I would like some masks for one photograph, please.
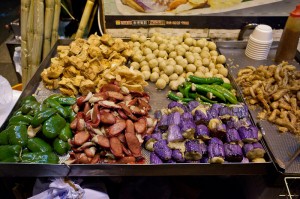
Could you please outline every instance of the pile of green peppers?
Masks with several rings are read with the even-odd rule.
[[[238,102],[236,97],[231,91],[232,87],[230,83],[226,83],[220,78],[215,77],[207,78],[202,78],[195,76],[191,75],[187,78],[186,82],[178,87],[179,95],[173,92],[169,92],[167,97],[172,100],[176,101],[180,101],[184,103],[187,103],[194,100],[200,101],[206,103],[212,104],[216,103],[220,103],[237,104]]]
[[[60,161],[58,155],[64,155],[70,150],[70,146],[68,140],[72,138],[73,134],[70,128],[70,122],[73,121],[76,115],[72,109],[72,105],[76,102],[76,98],[64,96],[59,94],[53,94],[47,98],[41,103],[33,96],[29,96],[22,99],[20,108],[17,110],[9,120],[7,126],[0,134],[0,162],[12,162],[35,163],[41,163],[56,164]]]

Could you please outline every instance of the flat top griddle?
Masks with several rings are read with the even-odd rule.
[[[267,121],[263,120],[258,120],[257,116],[259,109],[254,110],[250,110],[252,116],[255,122],[259,124],[258,126],[261,126],[263,132],[263,136],[272,158],[278,170],[283,173],[289,175],[300,175],[300,156],[296,157],[293,162],[288,162],[291,158],[296,152],[300,146],[299,138],[290,133],[279,133],[275,125]],[[245,54],[246,42],[217,42],[217,45],[221,53],[226,56],[227,60],[228,67],[232,75],[236,78],[239,70],[247,66],[252,66],[257,67],[261,65],[269,65],[276,64],[274,60],[278,43],[274,41],[272,46],[267,59],[258,61],[248,58]],[[299,60],[300,53],[297,51],[296,59],[289,63],[297,67],[297,70],[300,70]]]

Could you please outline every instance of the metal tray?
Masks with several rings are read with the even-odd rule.
[[[220,164],[198,163],[187,163],[165,164],[158,165],[142,164],[131,165],[121,164],[107,164],[85,165],[68,165],[60,164],[56,165],[44,164],[6,163],[0,163],[0,176],[10,176],[28,177],[30,176],[41,177],[76,176],[158,176],[203,175],[262,175],[267,174],[275,170],[271,160],[267,154],[267,163],[228,163]],[[19,99],[8,117],[9,119],[14,111],[20,106],[22,98],[35,93],[41,99],[48,96],[52,91],[40,89],[42,86],[40,75],[44,68],[49,67],[50,59],[56,55],[56,49],[58,45],[68,45],[72,40],[59,40],[53,48],[45,60],[41,64],[39,68],[33,77],[26,86]],[[150,95],[151,99],[150,103],[152,107],[153,111],[167,106],[169,101],[166,97],[167,90],[159,91],[151,84],[145,89]],[[7,125],[8,121],[7,119],[0,130],[1,132]]]
[[[300,158],[299,156],[293,161],[289,164],[289,161],[294,154],[296,153],[300,146],[299,140],[300,139],[290,133],[279,133],[276,126],[267,121],[257,119],[258,110],[250,110],[252,116],[254,120],[262,129],[264,133],[263,137],[271,157],[278,171],[287,175],[300,175]],[[229,64],[229,69],[232,75],[236,78],[237,76],[238,70],[247,66],[252,66],[257,67],[261,65],[269,65],[276,64],[274,60],[278,43],[279,42],[273,42],[272,46],[267,59],[258,61],[248,58],[245,54],[245,50],[247,42],[242,41],[240,42],[217,42],[217,45],[221,53],[225,55],[227,59],[227,64]],[[300,54],[298,50],[294,61],[289,63],[297,67],[298,70],[300,70]]]

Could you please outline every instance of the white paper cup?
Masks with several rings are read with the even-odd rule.
[[[272,28],[271,27],[267,25],[261,24],[262,25],[258,25],[254,30],[250,36],[251,36],[254,41],[259,42],[265,43],[272,42],[273,38]]]

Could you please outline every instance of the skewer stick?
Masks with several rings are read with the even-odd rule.
[[[33,39],[34,39],[33,43],[32,54],[32,65],[31,69],[30,78],[33,76],[37,69],[41,61],[43,41],[44,29],[44,1],[42,0],[34,0],[35,6],[36,4],[34,11],[34,34]]]
[[[22,79],[23,89],[26,86],[28,77],[27,78],[28,71],[27,54],[28,56],[27,49],[27,22],[29,13],[30,5],[30,0],[21,0],[21,41],[21,57],[22,75]]]
[[[51,47],[51,39],[52,27],[54,14],[54,10],[55,0],[45,0],[45,16],[44,31],[44,35],[43,52],[43,60],[47,56],[50,51]]]
[[[56,42],[58,38],[58,32],[60,16],[61,8],[61,0],[55,0],[54,12],[53,23],[52,29],[51,42],[51,47],[53,47]]]
[[[95,0],[87,0],[84,11],[83,12],[80,22],[79,27],[76,33],[75,39],[78,38],[82,38],[84,34],[86,28],[92,11],[94,4]]]

